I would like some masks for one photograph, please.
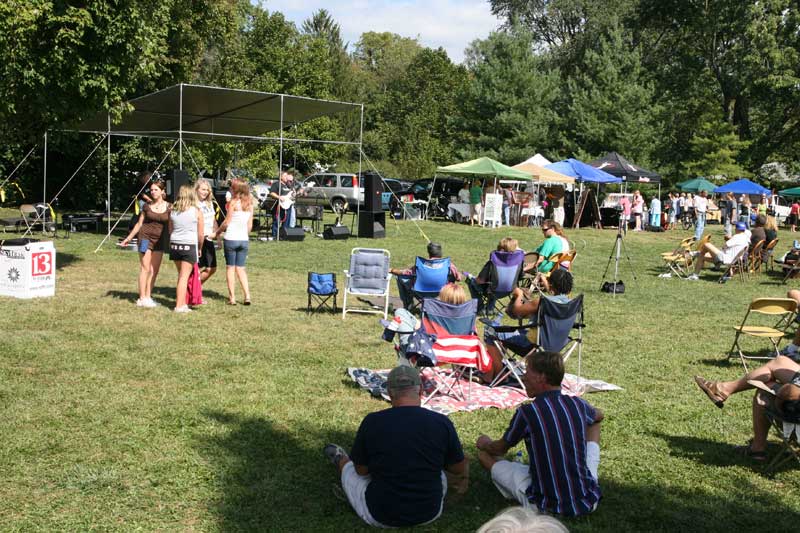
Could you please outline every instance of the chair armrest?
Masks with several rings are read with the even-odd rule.
[[[346,269],[344,270],[343,271],[343,272],[347,278],[350,278],[351,276],[349,272],[350,271]]]

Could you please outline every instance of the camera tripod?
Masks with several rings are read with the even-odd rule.
[[[614,275],[612,281],[613,289],[612,294],[615,298],[617,291],[617,284],[623,283],[618,278],[620,269],[621,253],[624,251],[633,280],[637,280],[636,275],[631,258],[625,245],[623,233],[623,227],[620,223],[614,245],[610,254],[602,279],[605,281],[610,268],[612,260],[614,261]]]

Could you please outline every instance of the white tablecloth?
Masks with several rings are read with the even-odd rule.
[[[526,207],[521,210],[521,216],[544,217],[544,209],[539,206],[533,206],[531,207]]]
[[[455,218],[455,214],[458,213],[462,219],[469,219],[470,213],[470,204],[466,203],[449,203],[448,206],[448,217]]]

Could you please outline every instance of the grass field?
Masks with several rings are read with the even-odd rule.
[[[59,262],[56,298],[27,301],[0,298],[0,435],[0,529],[5,531],[102,530],[203,530],[330,531],[367,530],[345,503],[333,497],[334,470],[320,455],[323,444],[332,440],[349,448],[363,415],[388,406],[353,387],[345,373],[346,366],[389,367],[395,358],[391,345],[381,340],[377,316],[306,315],[306,274],[308,270],[342,272],[353,246],[386,247],[395,266],[407,265],[424,252],[425,241],[411,222],[390,223],[386,240],[325,241],[309,237],[302,243],[252,243],[248,263],[254,306],[226,306],[224,275],[211,278],[204,293],[209,304],[188,315],[171,314],[176,276],[172,264],[165,264],[155,293],[160,309],[136,309],[137,256],[109,245],[95,255],[100,236],[85,233],[55,241]],[[724,360],[732,339],[732,331],[752,297],[785,295],[780,277],[765,275],[747,282],[715,283],[720,274],[708,271],[699,282],[656,278],[661,271],[659,252],[671,249],[686,232],[631,234],[625,240],[637,281],[625,259],[621,266],[628,292],[615,298],[597,291],[614,242],[615,231],[582,230],[568,232],[579,252],[575,265],[576,291],[587,295],[583,374],[620,385],[624,391],[588,395],[588,400],[604,410],[600,481],[604,497],[593,516],[565,521],[573,531],[665,531],[796,530],[800,515],[800,471],[795,464],[767,479],[758,466],[732,452],[750,436],[750,394],[730,398],[723,410],[716,409],[690,380],[695,373],[714,379],[739,377],[742,365]],[[537,229],[482,229],[425,221],[420,227],[433,240],[441,242],[458,267],[476,274],[501,236],[512,235],[530,249],[542,239]],[[507,505],[473,458],[470,490],[461,500],[449,502],[441,519],[422,531],[471,531]],[[513,412],[490,410],[452,415],[467,453],[475,457],[474,441],[480,433],[500,436]],[[793,236],[782,230],[778,247],[782,253]],[[709,227],[715,243],[722,241],[720,226]]]

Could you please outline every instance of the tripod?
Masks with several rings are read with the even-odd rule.
[[[631,258],[624,243],[623,230],[622,224],[620,224],[617,233],[614,246],[609,257],[603,276],[605,282],[612,260],[614,261],[614,274],[612,282],[613,287],[612,294],[615,298],[617,291],[617,285],[622,282],[618,278],[621,255],[621,252],[624,251],[633,279],[637,280],[636,274],[632,262]]]

